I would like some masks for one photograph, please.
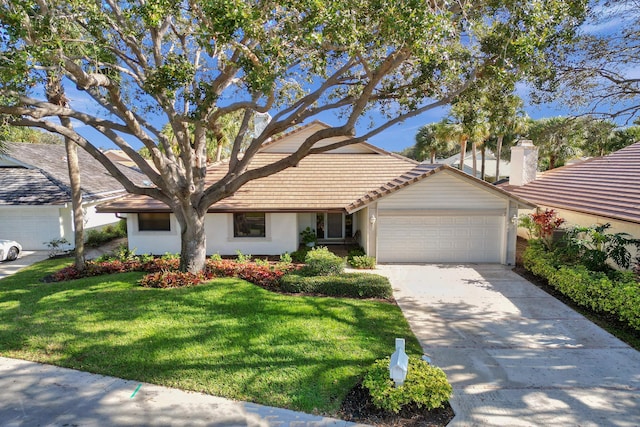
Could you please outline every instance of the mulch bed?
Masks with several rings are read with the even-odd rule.
[[[373,404],[368,390],[359,383],[348,393],[344,401],[340,410],[340,414],[341,418],[347,421],[369,424],[384,427],[400,426],[407,427],[440,427],[445,426],[452,420],[455,415],[448,402],[441,408],[435,409],[430,411],[425,408],[419,408],[415,405],[407,405],[397,414],[382,410],[376,408]]]

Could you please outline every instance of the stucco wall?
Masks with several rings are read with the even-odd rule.
[[[207,254],[234,255],[238,250],[245,254],[260,255],[277,255],[287,252],[296,251],[298,244],[297,218],[295,213],[267,213],[265,218],[266,222],[266,237],[262,238],[249,237],[233,238],[233,214],[217,213],[215,214],[207,214],[205,221],[205,229],[207,236]],[[138,231],[137,214],[129,214],[127,218],[128,223],[129,249],[136,249],[137,254],[148,253],[153,254],[180,253],[180,237],[179,226],[173,214],[171,214],[171,231]]]

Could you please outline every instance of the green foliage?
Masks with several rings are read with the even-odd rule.
[[[301,240],[302,244],[316,243],[317,241],[317,234],[315,230],[310,227],[306,227],[303,231],[300,232]]]
[[[291,264],[293,260],[292,261],[292,256],[287,252],[284,253],[280,255],[280,262],[284,264]]]
[[[294,262],[300,263],[304,263],[305,261],[306,256],[311,249],[312,248],[310,248],[306,246],[301,246],[299,249],[291,253],[291,257]]]
[[[572,260],[578,261],[586,266],[589,270],[607,272],[610,268],[606,261],[613,261],[619,268],[628,269],[631,263],[631,254],[627,247],[632,245],[640,250],[640,240],[632,238],[628,233],[608,233],[607,231],[612,225],[608,223],[602,225],[579,227],[574,227],[568,230],[565,236],[565,244],[564,253]]]
[[[314,275],[323,276],[343,273],[345,265],[345,260],[329,251],[327,247],[314,247],[306,254],[305,259],[306,268],[310,275]]]
[[[371,256],[363,255],[358,256],[354,256],[350,258],[348,262],[353,268],[360,269],[375,269],[376,265],[376,258]]]
[[[636,330],[640,330],[640,285],[632,272],[615,272],[609,275],[599,271],[592,271],[583,265],[569,265],[563,264],[562,255],[557,251],[550,251],[542,244],[531,242],[523,255],[523,260],[525,268],[538,276],[545,278],[555,288],[578,304],[599,312],[610,313]]]
[[[251,262],[252,258],[253,257],[249,254],[243,254],[240,250],[236,250],[236,256],[237,262],[242,264]]]
[[[392,295],[392,288],[387,278],[383,276],[366,273],[348,273],[336,274],[328,276],[308,276],[298,271],[294,271],[284,275],[280,281],[279,288],[282,292],[293,293],[305,293],[338,297],[365,298],[372,298],[389,299]]]
[[[364,377],[363,384],[369,391],[374,405],[378,408],[389,412],[398,413],[406,405],[414,403],[419,407],[424,407],[429,410],[440,407],[451,398],[453,390],[447,379],[446,374],[439,368],[430,365],[419,357],[410,355],[406,380],[402,386],[396,388],[389,376],[389,357],[376,361]]]
[[[221,261],[222,259],[221,255],[218,253],[214,253],[216,254],[212,254],[209,258],[210,261]]]
[[[69,247],[70,243],[67,239],[63,238],[56,238],[44,243],[47,247],[49,252],[48,254],[51,258],[59,256],[65,253],[69,250],[68,245]]]
[[[110,224],[100,229],[94,229],[88,230],[87,235],[86,242],[88,246],[96,247],[115,239],[125,237],[127,237],[126,220],[121,219],[115,226]]]

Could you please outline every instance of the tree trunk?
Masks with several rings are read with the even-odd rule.
[[[476,141],[472,142],[472,160],[473,176],[477,178],[477,146]]]
[[[196,274],[204,270],[206,263],[206,246],[205,217],[206,213],[202,213],[190,206],[188,207],[177,207],[173,209],[181,229],[180,271],[189,272]]]
[[[430,158],[431,164],[433,164],[435,163],[436,154],[436,150],[432,150],[431,153],[431,160]]]
[[[556,160],[556,156],[554,155],[550,155],[549,158],[549,168],[547,169],[551,170],[555,168]]]
[[[461,149],[460,158],[460,162],[459,169],[462,171],[464,171],[464,162],[466,155],[466,151],[467,139],[466,139],[462,141],[461,141],[460,145]]]
[[[500,176],[500,164],[502,147],[504,135],[498,135],[497,139],[496,156],[496,169],[495,180],[498,181]]]
[[[481,174],[480,178],[483,180],[485,180],[485,170],[486,152],[486,148],[484,144],[481,149]]]
[[[79,163],[76,144],[70,139],[65,137],[65,145],[72,200],[72,205],[75,234],[75,267],[81,271],[85,269],[84,225],[84,214],[82,204],[82,198]],[[71,127],[71,121],[67,118],[60,118],[61,124],[66,127]]]

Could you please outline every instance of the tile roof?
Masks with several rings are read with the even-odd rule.
[[[606,156],[591,159],[584,162],[547,171],[535,180],[523,186],[500,185],[503,189],[537,204],[601,216],[608,218],[640,223],[640,141],[634,144]]]
[[[15,168],[0,168],[0,206],[13,205],[24,205],[63,204],[69,200],[69,196],[64,186],[41,171],[37,169]]]
[[[39,204],[62,203],[70,201],[70,188],[66,159],[65,147],[61,145],[17,143],[6,143],[6,156],[32,169],[27,169],[7,167],[0,168],[0,184],[3,188],[0,192],[0,204]],[[83,197],[87,200],[97,200],[105,198],[111,198],[126,192],[120,183],[108,173],[102,165],[82,149],[78,149]],[[142,184],[146,176],[132,169],[122,166],[118,166],[121,171],[135,183]]]
[[[360,154],[340,153],[328,153],[311,155],[301,160],[298,166],[289,168],[276,174],[249,182],[232,196],[220,201],[209,208],[209,212],[250,211],[325,211],[329,210],[344,211],[353,201],[414,168],[417,162],[387,153]],[[169,211],[168,207],[162,203],[147,197],[130,195],[122,199],[107,203],[101,206],[101,211],[108,212]],[[277,161],[287,155],[278,153],[258,153],[251,163],[250,168],[256,168]],[[227,173],[227,163],[210,167],[208,171],[208,180],[215,182]]]

